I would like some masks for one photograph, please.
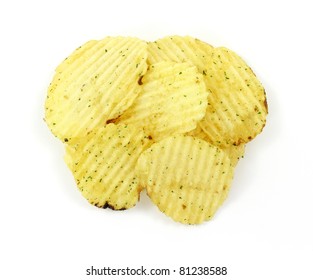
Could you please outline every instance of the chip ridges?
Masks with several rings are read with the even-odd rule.
[[[211,93],[208,98],[208,105],[205,117],[200,123],[201,127],[208,136],[212,143],[223,147],[249,142],[259,134],[265,125],[267,112],[266,97],[264,89],[249,66],[237,55],[233,52],[225,48],[215,48],[212,52],[212,59],[209,65],[208,72],[205,78],[206,84]]]
[[[99,128],[85,138],[77,140],[72,145],[68,145],[65,159],[68,166],[73,173],[79,189],[85,198],[92,204],[98,207],[104,208],[108,207],[112,209],[119,210],[127,209],[132,207],[137,203],[141,189],[136,175],[134,169],[139,155],[150,145],[150,141],[141,129],[134,127],[123,125],[108,124],[110,125]]]
[[[73,174],[79,190],[89,203],[100,208],[109,208],[115,210],[125,210],[135,206],[140,197],[140,193],[144,188],[153,203],[164,213],[175,221],[186,224],[198,224],[211,219],[225,200],[229,192],[235,168],[240,158],[244,156],[245,145],[260,133],[265,125],[268,111],[267,102],[264,88],[252,70],[240,56],[225,47],[216,48],[194,37],[174,35],[162,38],[153,42],[147,42],[133,37],[107,37],[101,40],[92,40],[79,47],[56,68],[54,77],[49,87],[45,105],[45,121],[54,135],[64,142],[66,149],[64,160]]]
[[[166,137],[174,134],[187,132],[195,128],[197,124],[204,116],[207,105],[208,90],[207,92],[202,76],[198,72],[195,66],[192,66],[186,63],[176,63],[167,61],[154,64],[149,66],[149,69],[142,80],[142,91],[131,107],[118,119],[117,123],[134,124],[143,127],[146,132],[156,141],[160,140]]]
[[[223,151],[227,153],[228,157],[230,158],[231,164],[234,168],[235,167],[240,159],[244,157],[245,145],[243,142],[242,144],[241,144],[237,146],[236,145],[232,145],[225,147],[220,147]],[[214,145],[211,140],[209,136],[205,133],[199,125],[195,129],[185,134],[187,135],[196,137],[201,139],[213,145]]]
[[[136,169],[140,182],[147,190],[147,194],[158,207],[163,212],[174,220],[186,224],[197,224],[212,218],[217,210],[224,192],[228,187],[231,182],[233,175],[233,168],[226,153],[222,150],[200,139],[190,136],[179,135],[166,138],[159,142],[154,144],[139,157]]]
[[[234,169],[238,163],[240,159],[244,157],[245,148],[245,144],[243,143],[237,146],[233,145],[225,147],[220,147],[228,156],[230,160],[230,164]],[[199,125],[198,125],[196,129],[186,133],[186,135],[196,137],[201,139],[213,145],[213,144],[207,134],[203,131]],[[231,186],[231,184],[227,184],[229,185],[226,185],[219,200],[218,205],[221,206],[226,199],[230,190]]]
[[[148,42],[148,64],[152,64],[163,61],[184,62],[189,63],[192,65],[196,66],[198,70],[201,74],[205,74],[207,70],[206,64],[210,59],[209,55],[213,47],[210,45],[198,39],[188,36],[179,36],[170,36],[159,39],[153,42]]]
[[[84,137],[95,128],[104,124],[107,120],[115,118],[122,114],[134,101],[140,91],[139,79],[144,75],[147,69],[147,44],[143,41],[135,38],[123,37],[108,37],[99,41],[90,41],[77,50],[56,69],[56,73],[52,82],[48,90],[48,94],[46,102],[46,113],[45,120],[52,132],[63,141],[66,139],[69,141],[73,138],[78,137]]]

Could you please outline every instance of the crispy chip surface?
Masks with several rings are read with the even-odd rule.
[[[205,78],[206,84],[211,93],[208,98],[208,105],[205,117],[200,123],[201,127],[208,136],[212,143],[225,147],[249,142],[261,132],[266,123],[267,107],[265,92],[263,87],[249,66],[236,54],[230,50],[222,47],[213,49],[211,59],[208,63],[208,69]]]
[[[155,142],[173,134],[186,132],[195,128],[197,124],[204,116],[207,105],[208,92],[205,86],[202,75],[198,73],[197,68],[186,63],[176,63],[167,61],[151,65],[142,80],[142,91],[131,107],[119,118],[118,123],[133,124],[143,127],[146,132],[151,136]]]
[[[131,208],[137,203],[141,189],[139,185],[137,176],[135,174],[135,165],[140,154],[150,145],[150,141],[143,131],[135,127],[124,125],[109,124],[109,125],[101,127],[97,129],[84,138],[76,140],[76,142],[67,146],[65,160],[68,166],[72,172],[77,183],[77,185],[83,196],[92,204],[98,207],[104,208],[108,207],[112,209],[119,210]]]
[[[234,169],[238,163],[240,159],[244,157],[245,148],[245,144],[243,143],[237,146],[233,145],[226,147],[221,148],[228,156],[230,160],[230,164]],[[185,134],[187,135],[196,137],[201,139],[211,144],[212,144],[211,141],[206,133],[202,130],[200,126],[198,125],[196,129]],[[220,198],[219,205],[219,206],[223,204],[227,197],[231,187],[231,184],[228,184],[224,190]]]
[[[102,40],[92,40],[79,47],[57,67],[52,81],[49,87],[45,105],[45,121],[54,135],[64,142],[66,149],[64,160],[73,174],[79,190],[89,203],[98,207],[122,210],[135,206],[139,199],[141,190],[145,187],[152,202],[164,213],[175,221],[186,224],[198,224],[211,219],[227,197],[238,160],[244,156],[245,145],[259,134],[265,125],[268,111],[265,91],[262,85],[246,62],[234,52],[224,47],[215,48],[208,44],[190,36],[179,36],[175,35],[148,42],[129,37],[107,37]]]
[[[197,67],[198,71],[202,74],[206,74],[207,70],[207,64],[210,59],[210,55],[213,48],[212,46],[198,39],[188,36],[170,36],[159,39],[153,42],[148,42],[148,63],[152,64],[163,61],[186,62]]]
[[[232,166],[235,167],[240,159],[243,158],[245,150],[245,144],[241,143],[243,144],[241,144],[237,146],[233,145],[226,147],[222,148],[224,152],[228,153],[227,154],[230,159],[231,163]],[[185,134],[187,135],[196,137],[206,141],[207,142],[211,144],[213,144],[207,134],[203,131],[199,125],[195,129]]]
[[[233,175],[233,168],[229,158],[224,151],[200,139],[194,137],[181,135],[166,138],[159,142],[154,144],[148,149],[142,153],[137,162],[136,171],[143,187],[147,187],[147,193],[153,202],[163,212],[174,220],[186,224],[198,224],[213,217],[220,204],[226,189],[229,188]]]
[[[71,141],[72,138],[83,137],[87,135],[93,129],[104,124],[109,120],[117,117],[123,113],[134,101],[140,91],[140,86],[138,82],[147,69],[146,58],[147,60],[147,44],[143,41],[135,38],[125,37],[107,37],[102,40],[97,41],[95,40],[88,42],[75,51],[57,67],[55,75],[49,88],[45,106],[45,121],[55,136],[66,142]]]

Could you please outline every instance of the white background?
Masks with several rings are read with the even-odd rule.
[[[86,269],[92,265],[98,267],[109,266],[113,268],[138,267],[179,269],[180,266],[228,266],[228,276],[210,277],[216,279],[313,279],[313,231],[312,126],[313,114],[312,99],[313,57],[312,30],[313,22],[310,1],[299,0],[295,1],[160,1],[37,1],[1,1],[0,8],[1,42],[0,46],[1,136],[1,176],[0,211],[1,219],[0,242],[1,266],[0,279],[121,279],[121,277],[103,277],[86,276]],[[77,47],[90,39],[100,39],[108,35],[138,36],[143,39],[152,40],[171,34],[192,35],[217,46],[224,45],[236,51],[250,64],[266,88],[269,107],[268,121],[263,133],[248,145],[245,158],[239,163],[230,195],[213,220],[198,226],[187,226],[176,223],[165,216],[142,194],[140,203],[130,211],[115,212],[90,206],[81,196],[69,171],[63,161],[63,146],[52,135],[43,121],[46,91],[56,66]],[[149,277],[149,279],[207,279],[199,276],[181,277],[177,273],[166,277]]]

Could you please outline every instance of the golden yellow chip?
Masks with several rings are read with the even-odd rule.
[[[266,123],[267,107],[265,92],[263,87],[249,66],[237,55],[232,51],[225,48],[215,48],[212,52],[205,79],[207,87],[211,93],[208,98],[208,105],[205,117],[200,123],[201,127],[208,136],[211,142],[222,147],[246,143],[256,137],[262,130]]]
[[[233,168],[229,158],[224,151],[200,139],[194,137],[181,135],[166,138],[159,142],[154,144],[148,149],[142,153],[137,162],[136,171],[143,187],[147,187],[147,193],[153,202],[163,212],[174,220],[186,224],[198,224],[204,221],[212,218],[219,206],[225,190],[229,188],[233,175]]]
[[[232,166],[235,167],[240,159],[243,158],[245,149],[245,144],[243,143],[237,146],[233,145],[226,147],[220,148],[225,152],[226,152],[228,156],[230,159]],[[211,144],[213,144],[206,133],[202,130],[200,126],[197,126],[196,129],[193,130],[185,134],[187,135],[196,137],[206,141]]]
[[[151,64],[157,63],[162,61],[185,62],[189,63],[196,66],[198,70],[201,74],[206,74],[207,70],[207,64],[210,59],[210,54],[213,48],[212,46],[195,38],[188,36],[179,36],[175,35],[175,36],[164,37],[153,42],[148,42],[148,63]]]
[[[117,121],[117,123],[134,124],[143,127],[146,132],[156,141],[177,133],[183,133],[194,129],[199,121],[203,118],[206,110],[208,93],[205,86],[202,75],[199,74],[195,66],[192,66],[186,63],[176,63],[167,61],[154,64],[149,66],[149,69],[142,79],[142,91],[134,103]]]
[[[88,42],[73,53],[57,67],[55,75],[49,88],[45,106],[45,121],[55,136],[66,142],[71,141],[72,138],[83,137],[96,127],[104,125],[108,121],[117,117],[123,113],[133,102],[141,90],[139,84],[141,77],[145,74],[147,67],[147,44],[139,39],[126,37],[108,37],[97,42],[96,40]]]
[[[235,168],[240,159],[244,157],[245,148],[245,144],[243,143],[237,146],[232,145],[227,147],[220,148],[227,154],[230,160],[230,163],[233,168]],[[212,144],[211,141],[207,135],[201,128],[200,126],[196,126],[198,127],[194,130],[187,133],[185,134],[187,135],[199,138],[211,144]],[[223,191],[222,196],[221,194],[220,200],[218,206],[222,205],[226,198],[230,190],[231,184],[229,184]]]
[[[118,36],[89,41],[77,49],[57,67],[52,81],[49,87],[45,107],[45,120],[52,133],[64,142],[66,147],[65,161],[72,172],[79,190],[89,203],[98,207],[122,210],[135,206],[139,199],[141,190],[145,187],[152,202],[164,213],[175,221],[187,224],[198,224],[211,219],[227,197],[237,163],[244,154],[245,144],[258,135],[265,125],[268,111],[265,90],[249,66],[234,52],[223,47],[215,48],[208,44],[190,36],[170,36],[148,43],[136,38]]]
[[[120,125],[111,124],[101,127],[95,130],[86,137],[77,140],[71,145],[67,145],[65,160],[68,166],[71,170],[77,183],[77,185],[83,196],[92,204],[98,207],[119,210],[127,209],[133,207],[139,199],[139,194],[141,190],[135,171],[135,165],[140,154],[150,145],[150,141],[143,131],[137,128],[125,125]]]

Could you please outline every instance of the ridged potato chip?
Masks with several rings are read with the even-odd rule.
[[[75,51],[57,67],[55,75],[49,88],[45,106],[45,120],[54,135],[65,142],[70,142],[72,138],[83,137],[95,128],[104,124],[108,121],[117,117],[130,107],[140,91],[140,80],[147,70],[147,46],[146,42],[135,38],[125,37],[107,37],[102,40],[97,41],[95,40],[88,42]]]
[[[196,66],[198,70],[201,74],[206,74],[207,70],[207,64],[210,59],[210,55],[213,48],[212,46],[198,39],[188,36],[179,36],[175,35],[175,36],[164,37],[153,42],[148,42],[148,64],[152,64],[157,63],[163,61],[184,62],[189,63]]]
[[[230,50],[222,47],[216,48],[212,51],[211,60],[208,65],[208,69],[205,78],[207,86],[211,93],[208,98],[208,105],[205,117],[200,123],[201,127],[208,136],[212,143],[225,147],[249,142],[261,132],[266,123],[267,105],[265,91],[263,87],[249,66],[236,54]]]
[[[245,148],[245,144],[243,143],[237,146],[233,145],[226,147],[221,148],[228,156],[230,160],[230,164],[234,169],[238,163],[240,159],[244,157]],[[211,141],[207,135],[201,128],[200,126],[196,126],[198,127],[194,130],[187,133],[185,134],[187,135],[199,138],[211,144],[212,144]],[[230,183],[224,190],[221,196],[219,203],[221,206],[227,197],[231,187]]]
[[[139,199],[139,194],[141,190],[135,171],[135,165],[140,154],[149,146],[151,142],[141,129],[127,125],[122,125],[108,124],[107,126],[103,126],[96,129],[85,138],[77,139],[71,145],[67,145],[65,160],[73,174],[79,189],[84,197],[92,204],[98,207],[119,210],[127,209],[133,207]]]
[[[142,187],[146,187],[148,195],[154,204],[163,212],[174,220],[186,224],[198,224],[203,222],[212,218],[220,205],[223,198],[225,190],[228,189],[233,177],[233,167],[228,156],[223,150],[195,137],[180,135],[166,138],[159,142],[154,144],[148,149],[142,153],[137,162],[136,170]]]
[[[241,158],[243,158],[245,149],[245,144],[241,144],[237,146],[233,145],[227,147],[221,148],[225,152],[226,152],[229,158],[230,158],[231,164],[234,168],[235,167],[240,159]],[[207,134],[203,131],[199,125],[195,129],[185,134],[187,135],[196,137],[206,141],[207,142],[211,144],[213,144]]]
[[[66,148],[65,161],[74,176],[78,188],[89,203],[98,207],[119,210],[128,209],[136,205],[140,197],[140,193],[145,187],[152,202],[164,213],[175,221],[186,224],[199,224],[212,218],[228,196],[237,162],[244,156],[245,145],[260,133],[265,125],[268,111],[265,90],[249,66],[235,52],[223,47],[216,48],[193,37],[175,35],[148,42],[129,37],[107,37],[102,40],[92,40],[77,49],[57,67],[52,81],[49,87],[45,105],[45,121],[54,135],[64,142]]]
[[[167,61],[150,65],[149,69],[142,79],[142,90],[135,102],[117,121],[117,123],[132,124],[140,126],[151,136],[154,141],[158,141],[168,136],[189,131],[194,129],[199,121],[204,117],[207,105],[208,92],[205,86],[202,75],[198,73],[197,68],[186,63],[176,63]]]

